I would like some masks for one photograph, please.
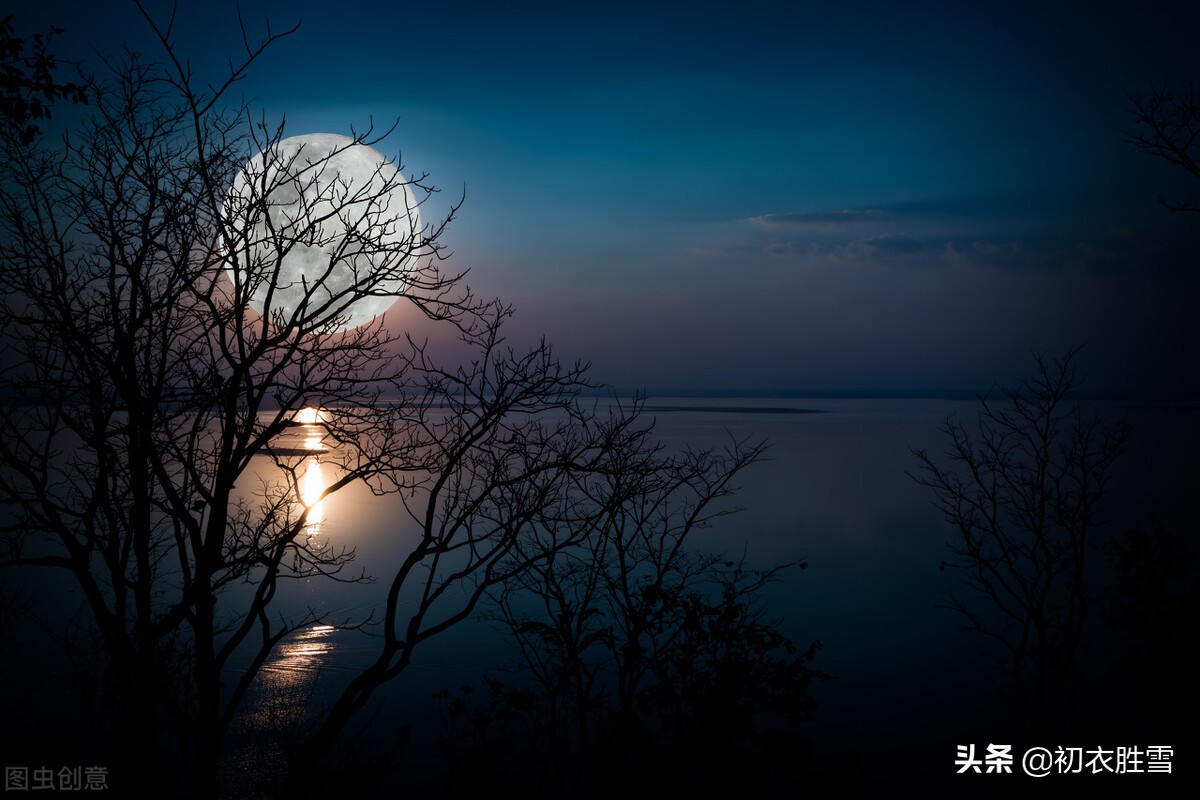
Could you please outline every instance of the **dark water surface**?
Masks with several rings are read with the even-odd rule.
[[[961,618],[938,606],[950,585],[940,568],[951,532],[932,503],[931,495],[905,473],[915,468],[914,447],[939,453],[946,443],[941,427],[950,415],[973,420],[978,406],[974,400],[705,400],[653,399],[647,411],[657,419],[657,433],[668,447],[721,447],[733,439],[768,439],[767,458],[742,474],[734,503],[743,509],[696,537],[699,546],[737,556],[745,552],[756,567],[805,558],[810,568],[791,572],[766,592],[770,614],[798,644],[821,640],[817,665],[834,678],[816,686],[817,714],[811,725],[814,766],[834,772],[846,765],[876,776],[951,773],[955,744],[1026,735],[1011,703],[997,696],[977,637],[961,632]],[[1181,532],[1191,519],[1186,500],[1200,473],[1192,456],[1200,419],[1194,406],[1152,402],[1133,407],[1110,403],[1100,408],[1106,416],[1128,419],[1135,427],[1106,504],[1107,532],[1147,523],[1152,512]],[[433,643],[381,703],[375,723],[382,730],[402,720],[421,722],[437,714],[430,693],[480,681],[482,673],[502,673],[513,657],[502,635],[488,622],[472,622]],[[354,488],[326,500],[324,531],[332,541],[352,542],[366,567],[399,562],[409,542],[395,503]],[[315,582],[298,587],[290,602],[363,613],[381,587],[334,587]],[[319,663],[332,674],[361,667],[372,654],[369,636],[337,631]],[[1106,687],[1102,705],[1131,701]],[[1113,667],[1111,655],[1099,658],[1098,673],[1108,674]]]
[[[979,653],[981,642],[960,631],[960,618],[937,606],[948,587],[940,567],[950,532],[926,491],[905,474],[916,466],[911,448],[940,452],[945,441],[939,428],[950,414],[973,419],[978,404],[961,400],[706,400],[654,398],[648,408],[667,447],[718,447],[734,439],[767,439],[771,445],[766,459],[741,474],[735,503],[743,509],[697,537],[698,546],[739,556],[744,552],[754,567],[805,558],[810,567],[790,572],[765,592],[770,614],[796,643],[823,642],[816,665],[834,677],[816,686],[817,716],[810,724],[814,768],[833,774],[846,768],[884,780],[951,776],[956,744],[993,742],[1024,735],[1010,704],[997,699]],[[1134,408],[1109,402],[1102,411],[1129,419],[1135,430],[1117,470],[1107,508],[1109,532],[1144,523],[1156,512],[1170,529],[1193,536],[1191,499],[1200,474],[1194,454],[1200,439],[1200,415],[1195,404],[1144,403]],[[398,502],[355,485],[322,501],[312,535],[331,547],[354,547],[358,565],[379,582],[345,585],[313,577],[288,583],[274,610],[285,617],[315,610],[336,622],[368,620],[381,603],[390,570],[405,557],[416,533]],[[250,775],[272,761],[272,745],[254,732],[298,724],[374,657],[377,643],[370,632],[311,627],[288,639],[268,663],[243,712],[239,753],[230,768]],[[386,738],[407,723],[414,725],[408,759],[434,740],[439,717],[433,692],[472,683],[511,664],[513,655],[495,624],[473,619],[428,645],[408,672],[381,695],[355,727],[369,737]],[[42,680],[25,699],[24,716],[40,706],[50,710],[38,735],[51,742],[57,735],[53,714],[70,715],[68,668],[46,668],[27,629],[1,667],[20,681],[36,663]],[[1131,702],[1132,692],[1096,690],[1095,703]],[[71,591],[68,584],[41,583],[41,594]],[[1100,654],[1097,673],[1111,675],[1112,663]],[[264,458],[261,468],[265,480],[273,466]],[[329,480],[318,467],[312,481]],[[1137,741],[1096,741],[1109,746]]]

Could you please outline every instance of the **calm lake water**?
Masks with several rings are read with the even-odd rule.
[[[816,665],[834,677],[816,686],[817,716],[811,724],[815,765],[830,768],[856,759],[867,772],[920,775],[952,764],[955,743],[993,741],[1021,728],[1008,703],[997,700],[976,638],[960,631],[961,618],[938,606],[948,588],[947,574],[939,570],[951,532],[931,502],[931,495],[905,474],[914,468],[913,447],[940,452],[946,441],[941,429],[949,415],[973,420],[979,406],[975,400],[700,399],[652,398],[649,403],[658,435],[668,447],[719,447],[733,438],[767,439],[771,445],[766,459],[742,473],[733,503],[743,509],[695,538],[703,549],[748,555],[750,564],[763,567],[804,558],[810,568],[791,572],[766,591],[769,612],[796,643],[823,642]],[[1184,502],[1200,473],[1192,456],[1198,433],[1196,406],[1148,402],[1140,405],[1099,404],[1104,415],[1130,420],[1135,430],[1117,470],[1107,505],[1110,531],[1145,524],[1152,512],[1180,531],[1191,517]],[[406,721],[420,728],[437,714],[431,693],[472,683],[511,664],[513,655],[495,625],[475,620],[429,644],[409,672],[383,695],[373,724],[382,732]],[[355,487],[324,500],[320,535],[357,548],[359,563],[379,578],[408,551],[400,504]],[[319,637],[320,645],[301,663],[286,649],[266,671],[265,684],[322,670],[331,688],[374,655],[373,642],[364,634],[337,631]],[[297,585],[285,600],[297,609],[314,607],[360,617],[376,605],[381,586],[339,586],[316,580]]]
[[[823,642],[816,665],[834,677],[814,687],[818,708],[810,727],[815,767],[831,771],[847,763],[875,776],[952,774],[955,744],[995,742],[1019,729],[1008,705],[997,700],[979,654],[980,642],[961,631],[959,617],[936,607],[949,586],[939,568],[950,532],[928,494],[905,474],[915,466],[912,448],[941,452],[945,439],[940,429],[949,415],[974,418],[975,400],[699,399],[651,398],[658,436],[670,447],[717,447],[732,438],[763,438],[772,444],[765,460],[742,473],[734,503],[743,509],[696,537],[697,546],[738,556],[745,550],[753,567],[805,558],[809,569],[792,571],[764,594],[771,614],[796,643]],[[1154,512],[1173,530],[1194,532],[1189,501],[1200,474],[1194,454],[1200,435],[1196,404],[1099,404],[1107,415],[1127,418],[1135,427],[1108,498],[1109,531],[1145,523]],[[354,547],[358,565],[380,581],[373,584],[340,584],[317,578],[292,581],[278,599],[277,614],[301,614],[311,608],[338,619],[364,620],[380,605],[390,572],[408,552],[413,534],[398,502],[355,485],[322,500],[311,534],[330,547]],[[511,664],[513,655],[495,625],[474,619],[428,644],[409,671],[384,692],[358,726],[370,736],[387,737],[401,725],[414,723],[414,747],[433,732],[439,709],[432,692],[472,683]],[[245,712],[244,731],[303,714],[306,702],[317,705],[374,656],[375,642],[368,633],[309,627],[283,644],[266,668]],[[249,746],[235,769],[258,770],[272,755]],[[300,490],[313,492],[324,479],[318,454]]]

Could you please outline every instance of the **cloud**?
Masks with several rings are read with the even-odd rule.
[[[924,251],[924,246],[920,241],[905,233],[883,234],[852,242],[845,247],[846,254],[855,258],[869,258],[903,256],[918,254]]]
[[[762,247],[761,253],[771,259],[797,260],[812,263],[823,262],[829,264],[882,259],[908,258],[929,252],[921,241],[906,233],[889,233],[834,245],[810,241],[780,241],[768,243]]]
[[[770,257],[779,258],[813,257],[819,255],[822,251],[822,247],[817,243],[811,242],[788,241],[771,243],[763,247],[763,252]]]
[[[836,226],[869,221],[879,216],[882,212],[874,209],[865,210],[847,210],[823,212],[769,214],[749,218],[750,223],[764,227],[811,228],[831,228]]]
[[[693,257],[701,259],[725,259],[731,257],[742,257],[753,256],[761,252],[761,248],[757,246],[748,244],[715,243],[711,244],[697,244],[685,247],[684,252]]]
[[[1021,270],[1038,266],[1044,259],[1044,254],[1029,251],[1021,241],[997,242],[985,240],[974,240],[968,243],[961,241],[947,241],[943,248],[943,257],[952,264],[961,267],[988,267],[1009,270]]]

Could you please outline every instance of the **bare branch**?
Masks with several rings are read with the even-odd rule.
[[[1005,655],[996,662],[1009,688],[1019,697],[1033,725],[1045,731],[1060,730],[1071,721],[1077,676],[1084,666],[1082,640],[1088,605],[1086,562],[1111,466],[1121,452],[1129,428],[1123,423],[1110,423],[1087,411],[1071,394],[1083,384],[1075,368],[1077,348],[1056,359],[1035,356],[1037,371],[1018,388],[1001,390],[1002,403],[983,397],[973,426],[950,418],[942,428],[951,446],[939,457],[920,449],[913,452],[920,466],[909,476],[933,492],[934,502],[957,536],[948,545],[952,556],[941,565],[956,576],[943,606],[963,615],[966,628],[996,641]]]
[[[1197,180],[1200,180],[1200,98],[1192,75],[1185,90],[1173,89],[1169,86],[1147,91],[1125,91],[1130,105],[1130,114],[1136,128],[1125,136],[1125,141],[1138,150],[1177,166]],[[1192,212],[1200,211],[1200,203],[1194,200],[1172,200],[1160,195],[1158,200],[1167,210]]]

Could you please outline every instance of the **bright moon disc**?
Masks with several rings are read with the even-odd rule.
[[[338,331],[364,325],[388,309],[405,290],[422,243],[419,212],[408,184],[389,160],[373,148],[346,136],[318,133],[285,138],[251,160],[234,180],[223,212],[235,255],[226,257],[226,273],[254,310],[280,324],[298,323],[309,329],[331,323],[327,330]]]

